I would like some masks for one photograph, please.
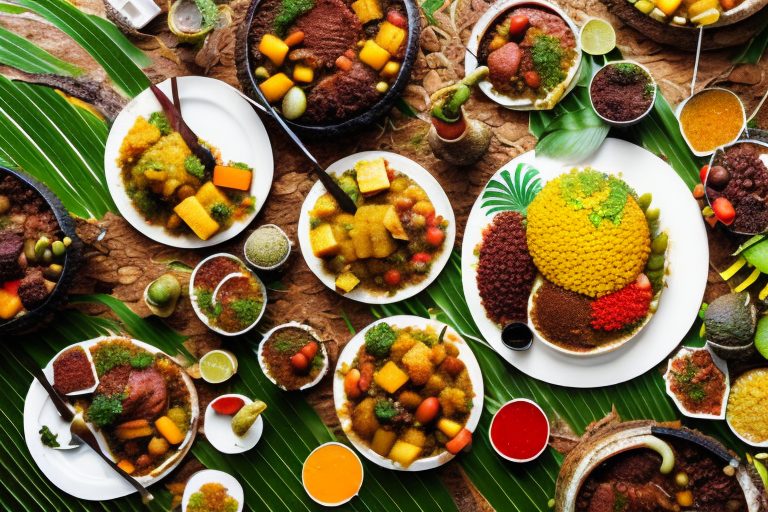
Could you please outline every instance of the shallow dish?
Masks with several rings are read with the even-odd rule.
[[[693,148],[686,135],[681,120],[681,115],[686,104],[693,98],[705,91],[714,90],[723,91],[735,97],[741,105],[742,117],[742,130],[729,142],[722,146],[729,146],[737,141],[746,126],[747,121],[743,103],[737,95],[728,89],[713,87],[711,88],[704,89],[690,96],[681,102],[676,109],[675,112],[678,122],[679,129],[682,136],[692,153],[699,157],[703,157],[712,155],[716,152],[718,148],[707,151],[698,151]]]
[[[249,258],[247,249],[248,239],[244,242],[243,251],[245,259],[249,265],[256,269],[263,271],[270,271],[278,269],[289,259],[293,247],[293,243],[283,229],[274,224],[265,224],[257,228],[257,230],[263,228],[271,228],[276,229],[287,242],[288,244],[288,249],[285,256],[276,264],[269,266],[263,266],[254,262]]]
[[[650,113],[654,106],[658,92],[658,86],[650,71],[644,66],[632,60],[622,60],[620,61],[611,61],[597,71],[593,76],[589,84],[589,96],[592,107],[597,116],[610,125],[619,128],[632,126],[638,123]],[[605,69],[609,66],[622,63],[635,65],[644,71],[653,86],[653,95],[650,103],[647,109],[640,115],[633,119],[625,121],[617,121],[604,117],[594,106],[592,95],[592,85],[596,77]]]
[[[479,66],[478,59],[480,44],[486,33],[499,17],[506,15],[508,11],[516,7],[529,6],[551,11],[564,20],[575,37],[575,43],[576,59],[569,69],[565,79],[560,84],[566,84],[560,97],[549,101],[547,99],[534,101],[527,98],[513,98],[494,89],[489,80],[480,81],[479,87],[487,97],[500,105],[515,110],[548,110],[552,108],[568,94],[576,85],[580,74],[582,59],[582,52],[579,37],[579,28],[564,11],[554,4],[543,0],[507,0],[494,3],[478,20],[473,28],[468,42],[464,60],[464,66],[465,74],[469,74]]]
[[[242,486],[234,477],[227,473],[221,471],[206,469],[193,474],[189,479],[186,484],[182,498],[181,506],[182,512],[186,512],[189,500],[191,495],[198,491],[201,486],[207,483],[218,483],[224,486],[227,490],[229,495],[233,497],[238,503],[237,512],[242,512],[245,498]]]
[[[325,507],[334,507],[343,505],[353,499],[357,494],[362,486],[364,478],[364,468],[357,454],[350,447],[338,442],[327,442],[312,450],[305,460],[302,469],[302,485],[310,498],[317,503]],[[323,501],[314,496],[309,490],[307,484],[307,479],[306,474],[309,460],[314,454],[320,450],[326,449],[330,446],[337,446],[348,452],[356,461],[360,471],[360,482],[354,493],[347,498],[334,502]],[[340,473],[338,476],[341,477]]]
[[[304,330],[318,343],[318,350],[323,359],[323,365],[314,379],[298,388],[297,391],[308,389],[318,384],[326,374],[330,365],[329,358],[325,345],[312,327],[296,322],[290,322],[274,327],[265,333],[258,347],[258,357],[260,366],[265,376],[274,384],[284,390],[288,390],[282,384],[278,383],[276,379],[271,375],[267,362],[264,358],[263,353],[263,349],[267,341],[278,331],[285,328],[296,328]]]
[[[232,431],[231,423],[234,415],[227,415],[216,413],[211,404],[216,400],[227,397],[234,397],[241,398],[246,406],[254,401],[244,395],[236,394],[226,394],[215,397],[207,407],[204,416],[205,434],[206,438],[217,451],[227,454],[235,454],[242,453],[251,449],[257,444],[262,435],[264,427],[263,415],[259,415],[256,421],[247,432],[245,436],[239,437]]]
[[[667,370],[664,375],[665,385],[667,395],[671,398],[681,413],[688,417],[700,419],[716,419],[721,420],[726,417],[726,409],[730,388],[729,370],[726,362],[715,354],[708,348],[695,348],[683,347],[673,356],[668,360]],[[716,415],[703,413],[690,412],[679,399],[677,395],[671,390],[672,368],[672,364],[674,360],[693,353],[700,350],[706,350],[710,355],[715,366],[723,373],[725,381],[725,389],[723,395],[722,402],[721,413]]]
[[[509,401],[500,407],[493,417],[489,429],[489,441],[494,450],[499,456],[511,462],[520,463],[524,463],[532,461],[538,458],[547,448],[551,429],[548,417],[541,407],[534,401],[524,398],[518,398]],[[545,441],[539,450],[531,456],[526,458],[513,458],[503,453],[493,440],[493,428],[498,416],[501,411],[507,407],[520,402],[529,404],[542,415],[546,423],[546,434]]]
[[[475,435],[480,435],[476,430],[483,409],[484,389],[480,367],[470,347],[453,328],[443,323],[421,317],[408,315],[399,315],[378,320],[357,333],[345,346],[338,359],[334,376],[333,386],[334,402],[342,428],[355,449],[372,462],[387,469],[402,471],[423,471],[441,466],[455,457],[447,451],[434,456],[417,459],[409,467],[404,467],[388,458],[382,456],[375,452],[352,431],[351,418],[344,410],[347,398],[344,388],[344,376],[339,372],[344,365],[350,366],[365,342],[365,333],[374,326],[382,322],[399,328],[413,327],[424,329],[430,326],[438,333],[447,326],[446,337],[451,335],[451,340],[459,350],[459,357],[465,364],[473,389],[472,407],[465,425]]]
[[[117,161],[121,143],[139,115],[146,117],[162,108],[151,91],[147,89],[134,98],[115,119],[107,139],[104,160],[106,180],[111,195],[121,215],[137,230],[156,242],[178,248],[195,248],[212,246],[227,241],[243,231],[256,216],[265,202],[271,186],[274,168],[271,145],[262,121],[248,103],[226,84],[214,79],[196,76],[178,77],[178,88],[184,120],[198,136],[219,150],[225,161],[244,162],[254,169],[249,192],[255,199],[254,210],[243,219],[236,221],[228,228],[215,233],[210,239],[202,240],[193,234],[176,236],[167,232],[164,226],[148,224],[143,216],[134,206],[126,191]],[[171,98],[170,79],[156,85]]]
[[[764,436],[767,438],[763,441],[757,441],[751,440],[738,431],[732,424],[731,419],[726,409],[726,414],[725,418],[729,428],[735,436],[743,442],[751,446],[762,448],[768,447],[768,435]],[[767,368],[754,368],[749,370],[748,370],[734,379],[734,383],[732,389],[737,388],[731,393],[735,396],[738,392],[738,381],[741,379],[746,377],[748,373],[760,371],[766,372]],[[753,408],[750,412],[754,412],[754,403]]]

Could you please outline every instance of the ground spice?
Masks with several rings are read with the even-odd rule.
[[[768,400],[768,369],[762,368],[749,371],[737,378],[732,385],[727,407],[727,419],[730,424],[739,434],[753,442],[760,443],[768,441],[768,408],[766,404]]]
[[[479,252],[479,261],[477,273],[477,283],[483,305],[489,318],[500,324],[504,324],[515,321],[524,321],[527,317],[527,305],[536,271],[527,246],[525,228],[523,224],[523,218],[518,212],[502,212],[495,216],[492,223],[483,234],[483,239]]]
[[[640,67],[631,63],[620,63],[607,66],[597,73],[591,84],[590,93],[593,106],[601,116],[612,121],[625,122],[634,120],[642,116],[649,108],[653,100],[655,87],[649,75]]]
[[[638,323],[648,315],[650,303],[652,298],[652,292],[650,288],[642,289],[636,283],[632,283],[626,287],[618,291],[599,298],[591,303],[591,324],[592,328],[605,331],[613,331],[626,329]]]
[[[701,349],[684,355],[673,360],[670,368],[672,379],[670,383],[671,390],[678,398],[687,411],[694,413],[700,413],[718,415],[722,412],[725,383],[725,376],[714,363],[709,351]]]
[[[712,89],[699,92],[685,103],[680,115],[681,128],[690,145],[697,151],[707,152],[732,141],[740,134],[743,128],[744,118],[743,108],[739,100],[734,94],[724,90],[716,89]]]
[[[54,386],[59,393],[65,394],[89,388],[95,384],[95,380],[92,368],[91,363],[82,347],[77,346],[65,351],[57,357],[53,364],[54,380]]]
[[[284,233],[278,228],[274,226],[262,226],[253,232],[248,238],[245,245],[245,254],[249,262],[260,268],[269,268],[279,264],[284,260],[290,250],[290,245],[288,240]]]

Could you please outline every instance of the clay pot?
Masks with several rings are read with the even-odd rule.
[[[464,115],[467,126],[463,134],[457,138],[452,140],[445,139],[439,136],[434,126],[431,126],[428,135],[428,142],[435,156],[440,159],[452,165],[459,166],[471,165],[480,159],[490,146],[491,132],[488,126],[483,122],[469,118]]]

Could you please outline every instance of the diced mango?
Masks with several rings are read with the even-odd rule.
[[[214,185],[213,182],[205,182],[198,190],[195,196],[202,205],[206,208],[218,203],[230,204],[230,202],[225,194]]]
[[[691,18],[691,22],[697,25],[709,25],[714,23],[718,21],[720,16],[720,12],[717,8],[713,8],[707,10],[696,16]]]
[[[719,0],[698,0],[689,7],[688,12],[689,17],[692,21],[696,17],[711,9],[717,9],[719,6]]]
[[[207,211],[195,196],[190,196],[185,199],[174,208],[174,212],[185,222],[200,239],[204,240],[208,239],[219,230],[219,224],[209,215]]]
[[[253,171],[236,167],[220,165],[215,165],[212,180],[213,184],[220,187],[230,188],[238,190],[246,191],[250,189]]]
[[[130,461],[126,459],[121,459],[117,464],[118,467],[126,473],[130,475],[131,474],[135,471],[135,467],[133,463]]]
[[[636,9],[645,14],[649,14],[655,7],[654,3],[649,0],[636,0],[638,1],[634,4]]]
[[[399,72],[400,68],[400,62],[389,60],[382,69],[380,73],[381,76],[387,78],[392,78],[396,77]]]
[[[376,453],[382,456],[386,457],[391,450],[397,438],[397,434],[393,431],[383,429],[379,427],[376,431],[371,442],[371,449]]]
[[[354,241],[350,239],[339,241],[339,253],[344,259],[345,263],[352,263],[358,259],[355,249]]]
[[[314,206],[312,212],[313,216],[320,218],[326,218],[338,213],[339,209],[337,202],[328,192],[319,197]]]
[[[376,384],[390,394],[396,391],[408,381],[408,375],[393,362],[389,361],[378,371],[374,375],[374,380]]]
[[[679,7],[683,0],[657,0],[656,7],[666,14],[668,16],[672,16]]]
[[[488,47],[489,51],[493,51],[500,48],[509,42],[507,38],[501,35],[495,34]]]
[[[174,445],[180,444],[185,439],[185,433],[167,416],[160,416],[155,422],[155,426],[160,434],[167,440],[169,444]]]
[[[310,240],[312,249],[315,256],[322,258],[335,255],[338,253],[339,247],[338,243],[333,233],[331,225],[327,223],[324,223],[310,231]]]
[[[260,90],[261,90],[268,102],[273,103],[282,99],[289,90],[293,87],[294,83],[288,76],[283,73],[277,73],[266,80],[259,85]]]
[[[462,425],[454,421],[450,420],[446,418],[440,418],[437,423],[437,428],[442,432],[449,438],[453,438],[463,429]]]
[[[260,53],[264,55],[278,67],[282,65],[290,47],[282,40],[276,36],[271,34],[265,34],[261,40],[258,48]]]
[[[351,8],[360,20],[361,24],[365,24],[371,21],[383,18],[383,12],[378,0],[357,0],[351,4]]]
[[[407,241],[409,238],[405,230],[395,207],[394,206],[390,206],[385,215],[383,221],[384,225],[390,232],[393,238]]]
[[[422,451],[422,448],[403,441],[396,441],[389,454],[388,458],[398,463],[404,467],[408,467],[418,458]]]
[[[386,63],[390,59],[390,55],[388,51],[380,46],[372,40],[367,40],[363,46],[359,53],[359,59],[361,61],[377,71],[382,69]]]
[[[18,295],[2,289],[0,289],[0,319],[4,320],[8,320],[16,316],[24,308]]]
[[[407,31],[387,21],[382,22],[380,25],[379,30],[374,40],[379,46],[387,51],[391,55],[395,56],[405,39]]]
[[[379,258],[385,258],[394,252],[398,247],[383,222],[384,216],[391,205],[365,205],[358,208],[354,218],[354,225],[349,234],[354,243],[356,254],[359,259],[374,257]]]
[[[361,282],[354,273],[350,272],[344,272],[338,276],[335,282],[336,287],[346,293],[351,291]]]
[[[378,158],[373,160],[365,160],[357,162],[355,165],[358,187],[361,193],[365,195],[371,195],[389,189],[390,183],[384,158]]]
[[[314,77],[314,73],[313,68],[302,64],[297,64],[294,68],[293,74],[293,78],[296,82],[311,83]]]

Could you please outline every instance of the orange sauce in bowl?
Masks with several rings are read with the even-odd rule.
[[[349,448],[339,443],[330,442],[317,447],[305,460],[302,471],[302,481],[306,491],[313,500],[325,506],[336,506],[347,502],[357,494],[362,484],[363,478],[363,466],[357,455]]]

